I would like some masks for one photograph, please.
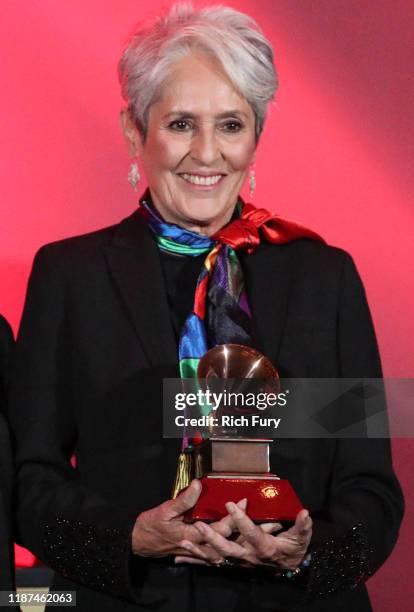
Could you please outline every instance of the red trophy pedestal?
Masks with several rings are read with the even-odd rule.
[[[195,506],[185,514],[186,523],[198,520],[210,522],[219,520],[228,514],[224,504],[230,501],[237,502],[247,497],[247,515],[257,523],[278,521],[287,522],[294,522],[297,514],[303,507],[288,480],[282,479],[269,472],[269,445],[273,440],[263,439],[214,437],[193,448],[195,467],[195,477],[200,479],[202,486],[202,492]]]
[[[278,521],[285,522],[294,522],[297,514],[303,507],[289,482],[271,474],[253,474],[249,475],[233,474],[215,474],[211,473],[201,478],[202,492],[196,506],[186,513],[185,517],[186,521],[191,522],[198,520],[209,522],[217,521],[229,514],[224,505],[229,501],[236,503],[241,499],[248,498],[246,514],[257,523]]]

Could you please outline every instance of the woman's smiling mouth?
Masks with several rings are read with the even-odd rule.
[[[221,182],[225,175],[221,174],[209,175],[204,175],[188,173],[182,173],[177,175],[179,176],[189,184],[194,187],[201,188],[212,188],[216,186]]]

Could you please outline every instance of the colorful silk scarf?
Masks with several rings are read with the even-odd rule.
[[[237,206],[238,218],[233,220],[211,237],[204,236],[164,221],[152,204],[148,189],[140,200],[141,206],[140,211],[153,232],[158,245],[161,250],[183,256],[197,256],[206,254],[203,267],[197,281],[193,309],[185,321],[179,340],[179,365],[181,378],[195,378],[200,358],[211,348],[219,344],[234,343],[252,346],[253,342],[252,320],[244,283],[243,273],[237,253],[238,250],[245,250],[250,254],[260,244],[261,238],[270,243],[281,244],[301,238],[308,238],[323,241],[320,236],[300,225],[277,216],[264,209],[259,209],[239,198]],[[186,437],[183,442],[183,450],[191,446],[191,442]],[[175,491],[175,495],[183,487],[181,483]],[[182,452],[181,461],[185,459]]]
[[[227,342],[234,342],[251,345],[251,315],[244,286],[242,270],[235,249],[223,243],[218,243],[213,239],[165,222],[147,200],[141,200],[142,212],[155,236],[158,245],[161,250],[183,256],[195,257],[205,253],[206,257],[196,285],[193,309],[186,320],[180,335],[179,346],[179,359],[180,377],[185,378],[195,378],[199,360],[211,347]]]

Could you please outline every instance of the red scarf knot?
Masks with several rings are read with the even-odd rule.
[[[290,221],[272,213],[265,209],[257,208],[253,205],[249,203],[244,203],[243,209],[241,217],[231,222],[213,235],[212,239],[222,244],[226,244],[236,250],[246,249],[249,254],[255,250],[261,241],[260,232],[267,242],[278,244],[286,243],[301,238],[308,238],[324,242],[323,238],[316,233],[292,221]]]
[[[222,244],[226,244],[236,250],[246,249],[249,254],[260,244],[260,238],[258,228],[255,223],[247,219],[242,216],[242,217],[233,221],[213,235],[212,239]]]

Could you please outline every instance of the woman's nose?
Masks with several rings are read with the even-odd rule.
[[[210,165],[220,159],[221,155],[218,139],[214,129],[207,127],[200,128],[195,132],[191,141],[191,157],[205,165]]]

